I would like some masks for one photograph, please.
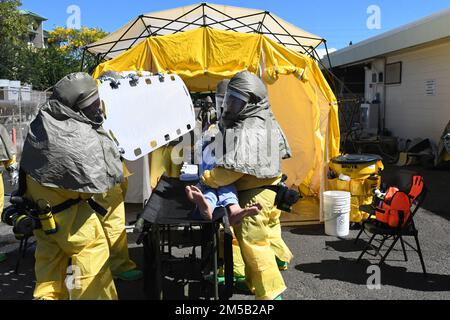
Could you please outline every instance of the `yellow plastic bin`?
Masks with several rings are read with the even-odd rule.
[[[327,186],[327,190],[347,191],[351,193],[351,205],[350,222],[360,222],[368,218],[367,214],[359,210],[359,206],[371,204],[373,199],[374,190],[380,187],[381,181],[380,173],[384,168],[381,157],[377,155],[367,154],[350,154],[346,155],[342,155],[332,159],[329,166],[330,170]]]

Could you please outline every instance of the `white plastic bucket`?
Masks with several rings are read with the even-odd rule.
[[[325,233],[331,236],[344,237],[349,235],[350,218],[351,204],[351,196],[350,192],[340,191],[326,191],[323,195],[323,207],[325,227]]]

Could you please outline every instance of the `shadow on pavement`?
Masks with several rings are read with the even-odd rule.
[[[355,252],[361,252],[366,247],[367,243],[367,241],[360,239],[355,245],[355,239],[341,239],[343,240],[329,241],[325,241],[326,249],[328,250],[332,249],[332,250],[344,253]]]
[[[118,294],[119,300],[142,300],[145,298],[144,295],[143,279],[135,281],[123,281],[119,279],[115,279],[115,283]],[[136,247],[134,248],[129,248],[129,253],[131,260],[135,262],[138,269],[143,271],[143,261],[142,257],[143,253],[143,247]],[[129,242],[131,244],[130,238],[132,238],[133,234],[127,234]]]
[[[291,233],[297,235],[305,235],[320,236],[324,236],[325,234],[324,229],[324,225],[320,224],[315,224],[313,225],[307,225],[294,228],[290,230]]]
[[[366,285],[368,275],[365,270],[372,264],[366,260],[357,263],[355,259],[349,259],[341,257],[339,260],[324,260],[317,263],[301,264],[294,267],[300,271],[311,274],[316,274],[315,279],[326,280],[336,280],[361,285]],[[445,291],[450,291],[450,275],[430,274],[427,276],[420,272],[407,272],[406,267],[397,267],[384,264],[381,269],[382,273],[381,280],[381,285],[388,285],[406,289],[430,292]]]
[[[187,260],[182,259],[183,255],[176,257],[171,257],[172,265],[166,264],[162,267],[165,275],[163,280],[164,300],[201,300],[210,294],[211,286],[201,284],[199,276],[198,261],[193,261],[193,264],[189,264]],[[0,263],[0,300],[29,300],[33,299],[33,293],[35,285],[34,262],[35,264],[34,253],[35,246],[33,245],[27,251],[25,257],[21,259],[19,270],[17,274],[14,273],[18,257],[18,250],[8,253],[6,261]],[[115,283],[118,294],[120,300],[146,300],[144,289],[144,279],[136,281],[123,281],[116,278]],[[143,251],[143,247],[134,245],[129,250],[130,257],[136,264],[138,269],[144,270]],[[235,294],[246,294],[245,292],[235,289]],[[133,240],[134,234],[129,234],[129,240]],[[218,290],[224,290],[221,285]]]
[[[0,263],[0,300],[31,300],[33,297],[33,293],[35,284],[34,265],[34,246],[31,246],[27,251],[25,257],[21,259],[19,269],[17,274],[13,271],[15,270],[18,257],[18,250],[8,253],[6,262]]]
[[[355,257],[356,257],[364,250],[368,243],[369,242],[363,239],[359,239],[357,243],[354,242],[354,239],[340,239],[342,240],[330,241],[325,241],[326,250],[332,250],[337,252],[346,253],[350,253],[354,252],[357,253]],[[368,252],[366,257],[373,257],[374,251],[374,247],[378,248],[381,243],[381,239],[374,239],[371,247]],[[392,243],[392,239],[390,239],[385,241],[385,242],[381,248],[381,254],[384,254],[389,247]],[[392,253],[397,252],[402,252],[400,245],[396,245],[392,250]],[[391,257],[392,255],[386,259],[387,262],[392,261],[399,261],[403,262],[405,260],[393,259]],[[416,254],[410,247],[406,247],[406,253],[412,252]],[[405,238],[405,244],[407,241]],[[380,258],[380,256],[377,257]]]
[[[166,262],[162,263],[163,278],[162,279],[164,300],[204,300],[212,295],[212,283],[201,281],[200,259],[186,256],[192,252],[190,249],[169,257],[168,255],[163,258]],[[147,298],[144,291],[145,279],[132,282],[127,282],[119,280],[115,281],[120,300],[143,300]],[[137,265],[140,270],[144,270],[144,251],[143,247],[135,247],[129,249],[130,257]],[[251,295],[251,293],[235,288],[233,293],[243,295]],[[223,294],[224,287],[219,285],[219,293]],[[148,287],[154,286],[149,281]]]

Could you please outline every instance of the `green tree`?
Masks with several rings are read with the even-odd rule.
[[[0,3],[0,78],[17,79],[24,60],[24,56],[26,55],[27,45],[26,39],[28,35],[28,31],[30,20],[19,12],[18,7],[22,4],[17,0],[1,0]]]
[[[57,47],[60,52],[79,61],[79,68],[81,65],[83,51],[83,47],[104,38],[108,33],[98,28],[90,28],[84,27],[79,30],[60,27],[56,27],[55,29],[49,32],[50,36],[49,40],[49,44]],[[91,55],[85,55],[83,70],[91,70],[95,65],[95,61]]]
[[[32,84],[36,90],[45,90],[52,86],[60,79],[66,75],[80,70],[82,57],[83,47],[104,37],[108,33],[96,28],[83,28],[79,30],[58,27],[50,32],[49,44],[47,48],[39,49],[28,45],[28,41],[31,19],[21,14],[18,9],[21,5],[20,0],[0,0],[0,78],[16,80]],[[91,70],[95,65],[95,59],[87,54],[83,70]]]

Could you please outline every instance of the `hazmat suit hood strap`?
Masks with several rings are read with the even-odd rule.
[[[8,161],[12,159],[16,153],[16,152],[9,134],[6,128],[2,125],[0,125],[0,161]]]
[[[49,100],[40,110],[38,114],[31,124],[24,146],[21,161],[21,168],[34,179],[45,186],[87,193],[104,193],[123,180],[122,164],[120,159],[120,155],[114,142],[101,126],[95,126],[84,116],[75,112],[57,100]],[[64,96],[62,100],[67,100]]]

